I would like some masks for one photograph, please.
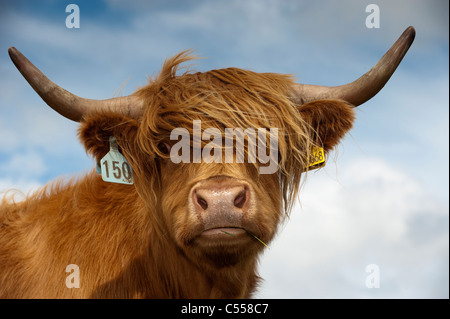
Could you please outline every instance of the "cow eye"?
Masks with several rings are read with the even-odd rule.
[[[160,142],[158,145],[158,149],[162,154],[167,155],[170,153],[171,146],[168,143],[164,142]]]

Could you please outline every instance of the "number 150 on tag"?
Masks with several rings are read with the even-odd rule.
[[[122,178],[122,177],[126,180],[130,180],[132,176],[131,169],[130,165],[126,162],[115,161],[111,161],[112,167],[112,173],[115,179],[117,180]],[[102,164],[105,170],[106,177],[110,179],[110,170],[109,163],[106,159]]]

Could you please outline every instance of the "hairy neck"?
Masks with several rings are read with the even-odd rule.
[[[110,259],[117,259],[115,263],[120,269],[114,269],[115,276],[95,289],[89,297],[138,298],[249,298],[257,283],[256,268],[256,257],[252,259],[247,259],[232,266],[220,267],[200,263],[190,260],[177,245],[168,232],[163,230],[168,226],[156,221],[152,216],[157,215],[159,209],[157,203],[147,203],[145,206],[136,191],[116,184],[106,184],[100,181],[99,191],[117,195],[114,199],[110,197],[108,204],[110,209],[106,214],[115,215],[113,224],[108,225],[112,237],[122,237],[117,244],[127,243],[128,247],[123,247],[128,257],[126,261],[120,255],[111,256]],[[118,247],[108,247],[113,251],[118,252]]]

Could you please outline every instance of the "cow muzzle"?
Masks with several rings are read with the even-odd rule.
[[[229,177],[218,176],[198,182],[191,190],[190,201],[191,213],[195,214],[201,224],[198,240],[206,242],[210,244],[214,242],[229,243],[236,243],[242,240],[249,239],[249,226],[247,220],[247,215],[252,211],[254,202],[250,185],[244,181]]]

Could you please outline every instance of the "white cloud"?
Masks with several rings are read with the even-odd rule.
[[[404,171],[398,171],[381,159],[356,159],[340,168],[337,181],[322,173],[310,175],[301,195],[302,205],[295,208],[290,220],[261,260],[260,274],[266,280],[257,296],[263,298],[448,298],[448,207],[434,199],[420,184]],[[371,290],[364,285],[367,274],[364,268],[370,264],[379,264],[381,276],[381,288]]]

